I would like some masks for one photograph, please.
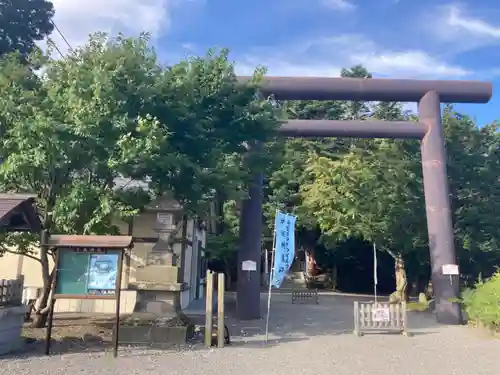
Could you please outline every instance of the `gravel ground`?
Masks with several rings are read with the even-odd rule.
[[[206,350],[199,344],[176,351],[162,351],[122,348],[118,359],[112,358],[109,352],[82,352],[45,357],[28,353],[21,357],[0,359],[0,374],[16,372],[29,375],[83,374],[90,375],[122,374],[217,375],[293,375],[297,374],[374,375],[396,373],[400,375],[428,375],[432,373],[443,375],[500,375],[500,341],[467,327],[448,327],[436,325],[432,316],[425,313],[410,313],[409,320],[414,337],[374,334],[359,338],[352,335],[352,297],[340,296],[320,296],[320,305],[291,305],[289,295],[278,294],[273,296],[270,342],[263,344],[265,320],[243,323],[228,319],[233,344],[223,349]],[[265,307],[265,295],[262,300]]]

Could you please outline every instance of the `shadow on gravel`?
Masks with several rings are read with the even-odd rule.
[[[332,336],[353,335],[353,309],[354,301],[370,301],[368,297],[328,295],[321,295],[319,304],[312,303],[300,304],[291,304],[291,295],[283,293],[272,294],[269,328],[269,338],[282,340],[292,338],[297,341],[306,340],[315,336]],[[267,296],[261,295],[261,311],[264,316],[260,320],[246,321],[241,321],[236,318],[237,313],[236,300],[234,294],[226,298],[226,307],[227,323],[233,341],[237,342],[242,341],[248,344],[252,341],[264,341],[266,324],[265,315],[267,311]],[[413,336],[432,334],[440,328],[435,321],[434,315],[430,313],[408,312],[409,329]],[[371,333],[376,334],[388,335],[386,333]]]
[[[51,355],[58,355],[76,353],[82,353],[101,352],[109,350],[112,350],[111,345],[107,345],[103,342],[101,337],[95,336],[88,336],[84,338],[67,336],[61,339],[55,339],[51,341]],[[45,340],[40,340],[29,337],[24,337],[25,343],[24,347],[20,351],[0,356],[0,360],[9,359],[21,359],[25,358],[45,356]]]
[[[113,316],[102,314],[97,315],[69,313],[67,314],[56,314],[54,318],[50,354],[55,355],[87,352],[85,353],[112,351],[111,339],[112,337],[112,325]],[[22,332],[25,343],[23,349],[17,352],[1,356],[0,359],[15,358],[24,358],[45,356],[45,342],[46,328],[32,328],[26,322]]]
[[[234,293],[228,293],[226,300],[226,324],[230,332],[231,343],[228,347],[256,349],[266,349],[283,344],[307,341],[316,336],[334,336],[353,335],[353,304],[355,300],[362,301],[371,300],[366,297],[327,295],[320,295],[320,303],[291,304],[291,295],[284,293],[273,294],[271,306],[269,326],[269,341],[265,343],[265,335],[267,304],[267,295],[261,294],[261,310],[263,317],[257,320],[242,321],[237,318],[236,299]],[[112,353],[111,339],[112,335],[112,324],[110,324],[110,316],[93,317],[72,315],[56,317],[54,321],[53,340],[51,346],[51,355],[58,355],[76,353]],[[203,327],[187,345],[178,346],[172,345],[160,347],[142,347],[119,345],[120,356],[146,355],[190,351],[207,351],[203,344]],[[45,342],[44,344],[45,330],[25,328],[25,333],[28,337],[24,351],[0,357],[0,359],[38,357],[44,355]],[[438,331],[440,326],[435,322],[434,314],[411,311],[408,315],[409,330],[415,336],[432,334]],[[371,333],[366,335],[386,335],[388,333]]]
[[[295,338],[282,338],[280,339],[271,339],[266,343],[263,341],[247,341],[241,340],[235,341],[221,349],[214,347],[209,349],[204,347],[203,341],[198,341],[185,346],[165,349],[145,347],[137,347],[121,348],[119,356],[128,356],[128,355],[136,357],[147,356],[156,356],[168,353],[170,354],[175,353],[195,352],[201,354],[223,350],[231,350],[237,348],[266,350],[278,346],[289,343],[301,342],[305,339]]]

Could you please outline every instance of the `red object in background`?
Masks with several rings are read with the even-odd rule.
[[[316,276],[319,270],[319,269],[317,266],[316,260],[310,255],[308,255],[307,260],[308,258],[307,271],[308,275],[311,276]]]

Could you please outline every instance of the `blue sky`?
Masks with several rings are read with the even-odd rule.
[[[97,31],[120,32],[131,35],[144,31],[150,32],[162,60],[172,63],[188,55],[201,55],[210,47],[228,47],[239,74],[249,74],[258,65],[267,66],[269,75],[290,76],[337,76],[341,68],[363,63],[376,77],[434,79],[464,79],[493,81],[494,87],[493,99],[489,104],[459,105],[458,109],[476,119],[480,125],[500,118],[500,3],[494,0],[481,0],[456,2],[449,0],[257,0],[250,1],[236,0],[87,0],[85,7],[75,0],[54,0],[57,25],[73,46],[84,43],[89,33]],[[63,49],[65,44],[55,34],[54,39]]]

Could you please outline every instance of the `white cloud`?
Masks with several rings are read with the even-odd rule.
[[[379,46],[374,42],[359,35],[347,34],[334,37],[306,41],[287,46],[276,46],[254,50],[251,55],[242,56],[237,59],[236,69],[239,74],[248,73],[256,66],[260,64],[267,67],[269,75],[292,76],[338,76],[342,67],[347,68],[360,64],[365,66],[369,71],[378,76],[430,79],[443,78],[460,78],[471,74],[466,69],[448,63],[419,50],[408,50],[396,51],[388,50]]]
[[[197,48],[197,46],[195,44],[186,42],[187,43],[183,43],[181,46],[182,49],[191,52],[196,52]]]
[[[461,67],[448,64],[433,57],[422,51],[405,51],[399,52],[385,51],[375,52],[376,53],[356,55],[351,56],[351,61],[357,64],[361,64],[367,67],[368,70],[381,75],[394,76],[402,76],[415,78],[422,77],[431,77],[435,78],[440,77],[444,78],[455,77],[462,77],[471,74],[467,70]]]
[[[470,17],[464,14],[463,10],[457,6],[449,6],[447,10],[445,17],[445,21],[448,27],[455,28],[455,31],[464,31],[475,35],[481,37],[489,37],[497,39],[500,39],[500,26],[495,26],[488,23],[487,22],[477,18]]]
[[[321,0],[321,4],[326,7],[331,9],[343,11],[351,11],[356,9],[357,5],[347,0]]]
[[[84,3],[76,0],[52,0],[55,8],[55,22],[72,47],[84,44],[88,39],[89,34],[100,31],[115,34],[119,32],[136,35],[142,32],[149,32],[154,37],[158,37],[167,31],[171,25],[171,8],[185,2],[193,0],[88,0]],[[69,48],[55,30],[51,37],[65,53]]]
[[[259,65],[265,66],[268,70],[268,75],[289,76],[339,76],[342,67],[346,67],[343,63],[343,52],[348,49],[354,50],[360,53],[365,48],[370,48],[372,43],[357,35],[351,35],[347,34],[333,37],[325,37],[312,40],[304,40],[291,45],[266,47],[254,49],[251,54],[237,58],[236,70],[238,74],[247,74]]]
[[[422,27],[431,35],[432,46],[439,49],[444,53],[451,55],[455,55],[491,45],[496,45],[500,43],[500,25],[495,25],[485,20],[491,17],[493,19],[498,12],[490,9],[470,8],[458,5],[448,5],[428,8],[420,18]]]

